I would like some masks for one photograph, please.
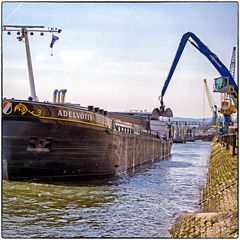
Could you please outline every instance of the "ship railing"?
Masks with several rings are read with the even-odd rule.
[[[119,121],[113,121],[113,129],[115,129],[117,131],[122,133],[133,134],[144,136],[153,137],[158,138],[163,140],[166,139],[166,136],[165,136],[161,133],[159,131],[153,130],[148,130],[141,128],[142,127],[135,124],[132,124]]]
[[[116,130],[119,132],[127,133],[131,134],[135,133],[132,131],[134,130],[126,127],[116,126]]]
[[[146,130],[139,130],[139,134],[141,135],[148,136],[152,135]]]
[[[113,121],[113,127],[116,131],[126,133],[132,134],[134,133],[134,129],[132,124],[128,123],[124,123],[119,121]]]

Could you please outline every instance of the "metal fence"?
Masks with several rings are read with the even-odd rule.
[[[231,151],[232,155],[233,156],[238,155],[238,134],[234,133],[235,134],[227,134],[218,136],[218,140],[222,145],[222,146],[226,147],[226,150]]]

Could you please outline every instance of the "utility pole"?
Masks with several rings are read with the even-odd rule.
[[[38,101],[38,98],[36,94],[34,79],[32,63],[31,56],[29,41],[28,36],[30,31],[30,35],[34,35],[34,32],[39,32],[42,37],[44,34],[44,32],[52,33],[61,33],[61,29],[54,28],[50,28],[46,29],[45,28],[44,26],[31,26],[11,25],[3,25],[2,27],[2,31],[7,31],[7,35],[11,35],[11,32],[17,32],[18,37],[16,38],[20,41],[26,42],[25,43],[26,52],[28,71],[29,79],[30,91],[30,95],[29,100]]]

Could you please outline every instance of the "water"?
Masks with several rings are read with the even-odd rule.
[[[173,222],[174,215],[184,211],[199,211],[198,206],[201,189],[206,179],[208,159],[211,150],[210,143],[200,141],[195,143],[179,144],[174,144],[172,150],[172,156],[167,160],[154,163],[139,170],[132,176],[126,176],[82,182],[67,183],[50,183],[46,184],[17,182],[3,182],[2,236],[6,238],[62,238],[99,237],[123,238],[130,237],[149,238],[170,237],[169,230]]]

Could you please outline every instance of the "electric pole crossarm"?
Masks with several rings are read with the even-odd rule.
[[[46,28],[43,26],[37,26],[23,25],[5,25],[1,26],[4,28],[8,27],[17,28]]]
[[[57,33],[61,33],[62,30],[61,29],[53,28],[43,29],[46,27],[42,26],[27,26],[11,25],[3,25],[2,28],[3,31],[22,31],[22,29],[25,29],[30,30],[31,28],[31,32],[42,32]]]

